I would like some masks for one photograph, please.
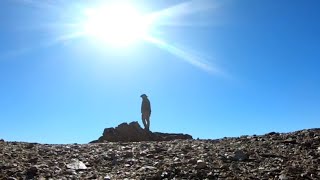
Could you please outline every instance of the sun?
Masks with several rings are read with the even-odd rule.
[[[147,18],[140,13],[133,5],[127,4],[108,4],[101,7],[93,8],[86,10],[86,17],[83,26],[85,34],[98,40],[100,40],[113,46],[125,46],[130,45],[137,41],[142,40],[149,34],[150,23]]]

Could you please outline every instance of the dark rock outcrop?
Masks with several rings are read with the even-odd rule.
[[[137,121],[126,124],[128,123],[123,123],[121,124],[115,128],[105,128],[102,136],[97,140],[90,142],[92,143],[113,142],[131,142],[150,141],[167,141],[180,139],[181,140],[192,139],[192,136],[187,134],[182,134],[164,133],[147,131],[141,128]]]

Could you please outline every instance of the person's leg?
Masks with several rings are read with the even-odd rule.
[[[146,120],[147,128],[148,132],[150,129],[150,116],[147,116]]]
[[[147,113],[146,116],[147,129],[149,132],[150,128],[150,113]]]
[[[147,129],[148,125],[147,127],[145,115],[143,112],[141,117],[144,127],[144,129]]]

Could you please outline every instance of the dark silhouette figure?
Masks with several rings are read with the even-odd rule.
[[[150,102],[146,94],[143,94],[140,96],[142,99],[141,111],[142,117],[141,116],[145,129],[145,130],[149,131],[150,127],[150,123],[151,107]]]

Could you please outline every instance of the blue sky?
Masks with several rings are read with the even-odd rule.
[[[320,105],[320,35],[320,2],[316,0],[305,1],[301,0],[240,0],[213,1],[209,0],[189,1],[169,0],[161,1],[130,1],[146,15],[158,12],[161,16],[159,21],[153,25],[150,34],[156,39],[152,41],[141,40],[124,47],[118,47],[103,43],[91,37],[75,35],[79,28],[71,25],[84,21],[83,11],[87,8],[97,6],[102,1],[77,1],[1,0],[0,5],[0,138],[10,141],[21,141],[47,143],[85,143],[98,138],[106,127],[113,127],[123,122],[137,121],[142,125],[140,118],[141,93],[146,93],[149,97],[152,107],[151,130],[155,131],[191,134],[195,138],[211,139],[226,137],[267,133],[272,131],[285,132],[320,127]]]

